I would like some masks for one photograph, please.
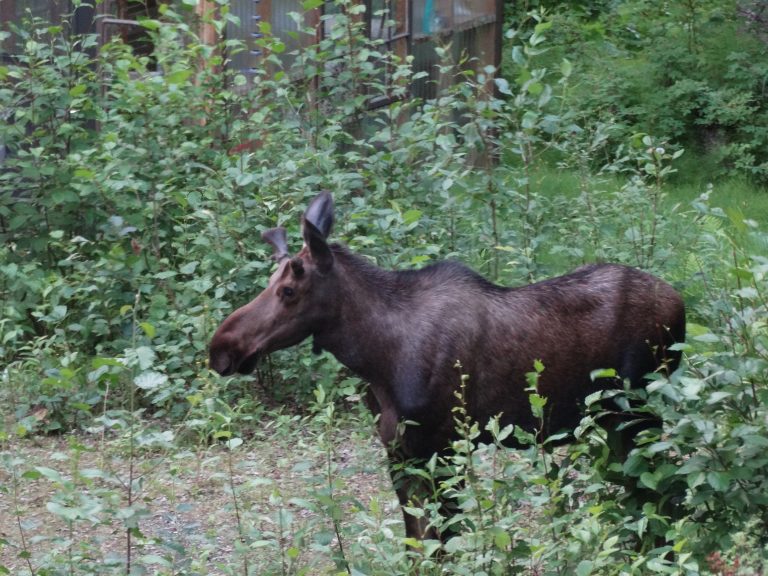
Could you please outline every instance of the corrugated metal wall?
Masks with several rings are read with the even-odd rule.
[[[296,34],[300,28],[295,19],[291,14],[298,14],[303,17],[304,13],[301,0],[272,0],[271,22],[273,35],[281,39],[286,45],[286,50],[283,57],[283,61],[286,68],[289,67],[293,59],[289,53],[301,47],[302,40],[306,43],[306,38],[297,37]]]
[[[272,34],[287,44],[286,52],[290,52],[299,46],[299,41],[289,34],[297,32],[299,28],[291,13],[303,14],[301,0],[232,0],[230,5],[231,13],[239,18],[240,22],[239,26],[229,23],[227,27],[227,34],[229,38],[236,38],[245,42],[247,50],[231,56],[232,67],[246,73],[257,65],[261,52],[253,41],[261,36],[259,23],[267,20],[271,26]]]
[[[262,6],[260,0],[240,0],[230,2],[230,12],[240,20],[239,26],[229,21],[227,27],[227,38],[236,38],[242,40],[246,46],[245,50],[231,55],[231,64],[234,68],[245,72],[254,66],[260,53],[254,43],[254,35],[259,33],[259,23],[262,17],[260,10]]]

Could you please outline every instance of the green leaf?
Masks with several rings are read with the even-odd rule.
[[[499,92],[506,95],[511,95],[512,93],[509,86],[509,82],[504,78],[495,78],[494,81]]]
[[[421,518],[425,516],[425,512],[422,508],[407,506],[402,506],[403,510],[409,515],[417,518]]]
[[[331,531],[327,530],[323,530],[315,533],[314,538],[316,542],[322,546],[327,546],[331,544],[335,538],[335,534]]]
[[[552,21],[542,21],[544,22],[540,22],[535,26],[534,31],[536,34],[540,34],[548,30],[552,27],[553,23]]]
[[[198,261],[192,261],[180,267],[179,272],[180,272],[184,274],[193,274],[195,271],[199,263]]]
[[[85,168],[79,168],[74,171],[74,176],[81,179],[88,180],[92,180],[96,176],[95,172],[89,169]]]
[[[85,84],[78,84],[74,86],[69,90],[69,95],[74,98],[81,95],[85,92],[87,88]]]
[[[62,518],[67,521],[72,521],[77,520],[80,515],[78,510],[74,508],[67,507],[55,502],[48,502],[45,507],[52,513]]]
[[[529,130],[535,127],[539,117],[537,113],[528,109],[523,116],[521,123],[522,127]]]
[[[405,224],[409,225],[416,222],[421,218],[422,214],[421,210],[412,209],[407,211],[403,215],[403,220]]]
[[[566,78],[570,77],[573,70],[573,66],[571,62],[567,59],[563,59],[561,63],[560,69],[562,76]]]
[[[139,325],[145,333],[150,339],[154,338],[156,334],[156,331],[153,325],[147,322],[141,322]]]
[[[640,482],[650,489],[655,490],[658,484],[658,480],[655,475],[649,472],[643,472],[640,476]]]
[[[158,372],[150,371],[141,374],[134,378],[134,384],[141,389],[150,391],[158,388],[168,381],[167,375]]]
[[[152,19],[140,19],[138,24],[149,30],[158,30],[161,24],[158,20]]]
[[[167,567],[172,567],[172,564],[170,560],[158,555],[154,554],[148,554],[140,557],[142,564],[155,565],[159,565]]]
[[[165,80],[168,84],[175,85],[183,83],[191,76],[193,70],[187,69],[182,69],[171,73],[165,76]]]
[[[541,94],[544,89],[543,83],[538,82],[532,82],[528,84],[527,89],[528,93],[534,96]]]
[[[593,566],[593,562],[588,560],[582,560],[577,566],[575,572],[577,576],[587,576],[592,573]]]
[[[622,469],[625,474],[632,477],[639,477],[642,473],[647,471],[648,463],[643,456],[636,454],[631,454],[623,464]]]
[[[513,62],[519,66],[524,67],[527,63],[524,53],[522,49],[519,45],[515,45],[512,50],[512,58]]]
[[[611,368],[604,368],[602,369],[597,369],[590,372],[590,378],[594,383],[597,379],[608,378],[617,378],[618,374],[616,370]]]
[[[40,474],[50,480],[55,482],[62,483],[63,479],[58,471],[54,469],[47,467],[35,467],[35,470]]]
[[[141,346],[136,349],[136,355],[141,369],[145,370],[152,366],[154,362],[155,358],[155,354],[153,350],[146,346]]]
[[[154,277],[158,279],[163,280],[171,278],[177,275],[177,272],[173,271],[163,271],[155,274]]]
[[[635,148],[639,149],[644,147],[643,139],[648,136],[644,133],[640,132],[632,135],[630,138],[631,145]]]
[[[506,550],[511,544],[511,538],[509,534],[506,530],[497,530],[494,536],[494,545],[500,550]]]
[[[325,0],[304,0],[302,3],[302,8],[306,11],[314,10],[324,5]]]
[[[712,333],[707,333],[696,336],[693,338],[695,341],[707,343],[717,343],[721,340],[718,336]]]
[[[243,440],[239,437],[229,439],[225,444],[226,446],[229,450],[234,450],[243,444]]]
[[[668,350],[673,351],[690,352],[694,348],[689,344],[684,343],[680,342],[672,345],[667,348]]]
[[[448,152],[452,151],[456,143],[454,138],[452,134],[440,134],[435,140],[436,145],[444,150]]]
[[[706,476],[707,482],[716,492],[724,492],[728,490],[732,477],[732,475],[728,472],[709,471]]]
[[[124,368],[125,364],[121,360],[114,358],[106,358],[98,357],[92,360],[92,368],[99,368],[105,366]]]
[[[732,396],[732,392],[725,391],[719,390],[721,391],[715,391],[711,394],[709,396],[706,402],[709,405],[717,404],[723,401],[723,400]]]

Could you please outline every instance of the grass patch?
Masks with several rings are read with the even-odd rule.
[[[693,182],[687,182],[671,183],[668,190],[669,199],[679,202],[691,202],[707,190],[711,190],[710,201],[713,206],[721,208],[727,212],[734,210],[740,212],[746,218],[754,220],[762,227],[768,226],[768,190],[763,186],[756,185],[743,178],[724,178],[713,183]]]
[[[734,210],[755,221],[762,227],[768,226],[768,188],[739,177],[727,177],[709,181],[692,174],[686,174],[684,178],[678,173],[676,178],[670,180],[664,185],[665,201],[668,205],[680,204],[689,205],[697,199],[700,195],[709,191],[711,205],[722,209],[727,212]],[[569,197],[576,197],[584,186],[607,191],[618,190],[627,182],[625,177],[613,175],[590,176],[586,182],[575,171],[563,170],[550,166],[540,166],[531,174],[531,186],[535,192],[545,197],[553,198],[559,195]]]

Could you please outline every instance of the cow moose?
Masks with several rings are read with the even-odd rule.
[[[668,283],[638,269],[612,264],[586,265],[566,275],[518,288],[499,287],[456,261],[443,261],[418,270],[385,271],[341,244],[327,243],[334,219],[332,195],[324,191],[312,200],[301,219],[304,244],[298,255],[290,256],[284,227],[264,231],[262,238],[272,246],[278,265],[265,290],[249,303],[234,311],[218,328],[210,344],[210,367],[221,375],[251,373],[262,355],[298,344],[311,335],[315,352],[326,350],[368,383],[369,404],[378,414],[378,433],[387,451],[400,504],[419,497],[414,482],[394,475],[395,464],[405,460],[426,462],[434,453],[446,453],[455,437],[453,412],[460,383],[457,360],[468,377],[464,399],[468,415],[481,424],[500,414],[500,425],[511,424],[546,435],[576,428],[582,415],[582,402],[587,395],[606,386],[621,387],[624,379],[633,387],[643,386],[647,375],[657,370],[674,371],[681,357],[671,344],[685,340],[685,309],[681,297]],[[544,364],[536,392],[547,398],[543,423],[532,415],[525,376],[532,371],[536,358]],[[404,512],[406,535],[415,538],[442,536],[419,519]],[[590,374],[611,367],[619,377],[595,381]]]

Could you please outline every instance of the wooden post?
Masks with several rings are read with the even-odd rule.
[[[210,0],[199,0],[196,8],[196,12],[199,17],[201,22],[200,37],[205,44],[212,45],[216,44],[217,40],[216,30],[213,24],[210,20],[210,16],[215,9],[216,3]]]

